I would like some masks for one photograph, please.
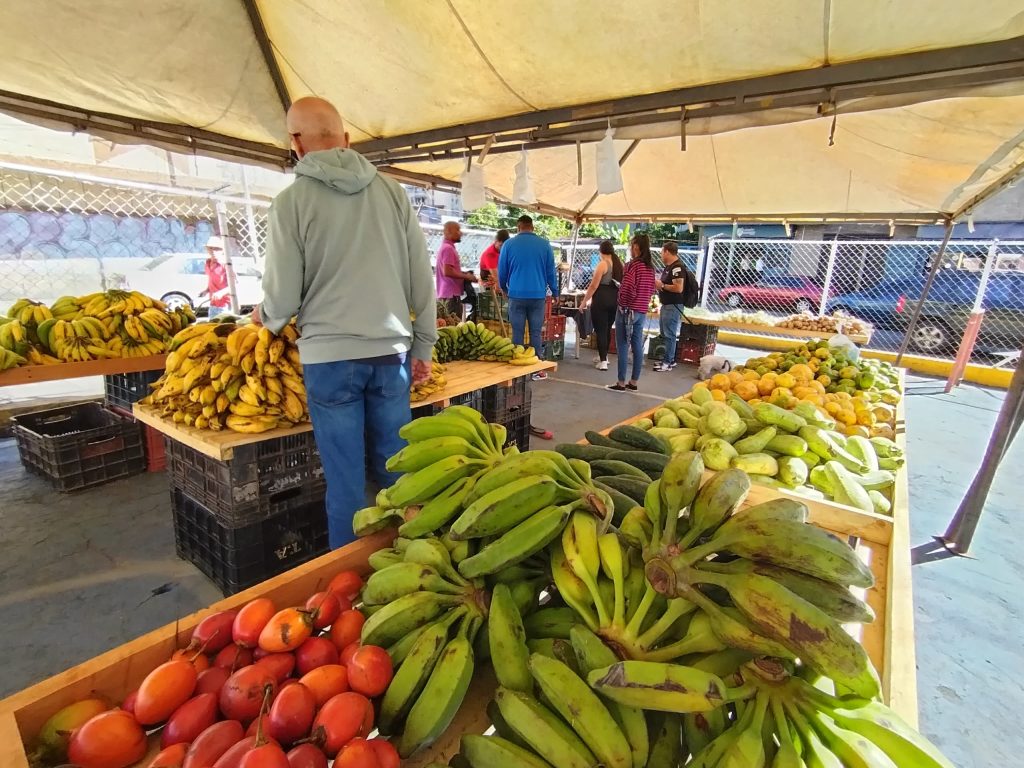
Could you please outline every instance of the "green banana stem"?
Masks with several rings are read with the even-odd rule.
[[[720,544],[713,539],[700,546],[688,549],[692,541],[687,541],[693,532],[692,529],[680,543],[680,549],[685,551],[672,560],[683,566],[690,567],[703,560],[709,556],[718,552],[720,548]]]
[[[640,630],[653,603],[657,596],[657,592],[649,582],[646,586],[644,595],[641,601],[626,627],[625,632],[625,637],[635,641],[638,638]]]
[[[670,599],[667,609],[655,623],[637,639],[639,646],[645,649],[653,648],[664,634],[680,618],[696,610],[696,605],[689,601],[681,598]],[[682,641],[673,645],[679,645]]]
[[[661,546],[664,549],[676,544],[677,528],[679,517],[678,512],[674,513],[669,512],[666,521],[661,537]]]
[[[775,729],[781,744],[785,746],[787,745],[795,749],[796,748],[790,728],[789,722],[785,714],[782,703],[777,696],[770,696],[770,702],[771,714],[775,724]]]

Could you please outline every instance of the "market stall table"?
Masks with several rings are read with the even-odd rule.
[[[715,326],[721,329],[732,330],[745,333],[774,335],[786,337],[826,340],[838,334],[834,332],[824,332],[740,322],[696,316],[687,315],[683,322],[694,325]],[[871,331],[869,330],[864,333],[849,333],[843,334],[859,345],[869,344],[871,337]]]
[[[208,456],[221,461],[229,461],[237,447],[263,441],[304,433],[312,430],[312,424],[306,423],[256,434],[240,433],[228,430],[214,431],[189,427],[161,416],[154,407],[136,404],[133,409],[134,416],[140,421],[162,432],[170,438],[178,441]],[[502,385],[537,372],[557,369],[557,364],[550,361],[543,361],[527,366],[515,366],[500,362],[454,361],[446,365],[445,375],[447,383],[444,389],[412,404],[414,408],[432,405],[446,406],[452,398],[489,387]]]
[[[0,387],[29,384],[93,376],[133,373],[160,370],[164,370],[167,354],[142,357],[108,358],[81,362],[70,362],[51,365],[26,365],[0,372]]]

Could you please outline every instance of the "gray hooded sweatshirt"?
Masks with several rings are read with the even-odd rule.
[[[406,194],[396,182],[380,175],[364,157],[349,148],[310,152],[297,163],[295,181],[275,198],[269,214],[269,230],[261,310],[264,325],[277,333],[295,314],[301,335],[299,346],[303,363],[320,363],[375,357],[410,351],[415,358],[429,360],[437,336],[434,280],[424,237]]]

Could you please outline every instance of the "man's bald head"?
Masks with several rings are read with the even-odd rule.
[[[292,148],[300,158],[308,152],[339,148],[347,148],[349,144],[349,137],[345,129],[343,118],[335,107],[330,102],[318,97],[303,97],[293,103],[287,114],[287,129],[291,138]]]
[[[454,242],[460,242],[461,238],[461,226],[459,222],[455,221],[449,221],[444,224],[443,231],[445,239]]]

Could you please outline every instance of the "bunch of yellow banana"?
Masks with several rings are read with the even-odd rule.
[[[61,320],[71,320],[81,318],[83,306],[77,297],[67,295],[59,298],[50,306],[51,313],[54,318]]]
[[[170,341],[164,376],[154,385],[154,392],[141,402],[161,407],[162,414],[188,426],[218,430],[225,428],[245,433],[258,433],[307,421],[308,409],[296,342],[299,334],[292,323],[277,336],[264,327],[226,323],[202,323],[180,330]]]
[[[117,358],[122,357],[120,353],[110,348],[107,341],[97,338],[73,336],[66,338],[55,339],[52,349],[58,359],[64,362],[82,362],[99,359]]]
[[[7,316],[10,318],[19,320],[23,326],[38,325],[53,316],[50,308],[40,302],[36,302],[26,298],[22,298],[17,301],[8,309]]]
[[[26,352],[30,342],[28,329],[24,326],[20,320],[7,317],[0,320],[0,348],[22,355]]]
[[[6,347],[0,346],[0,371],[6,370],[21,365],[27,364],[27,359]]]
[[[415,403],[424,400],[432,394],[443,390],[447,385],[447,381],[444,375],[445,367],[436,362],[432,362],[432,375],[425,381],[415,385],[411,389],[410,401]]]

